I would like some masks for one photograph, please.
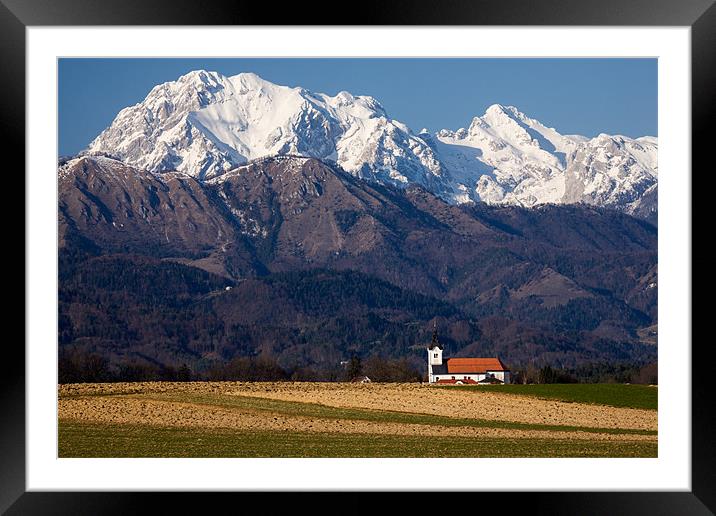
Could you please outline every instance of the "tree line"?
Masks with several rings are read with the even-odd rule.
[[[627,363],[613,364],[601,362],[584,364],[574,368],[562,368],[545,365],[538,368],[534,366],[521,367],[513,371],[512,382],[520,384],[590,383],[620,383],[649,384],[654,385],[658,384],[658,366],[656,362],[644,364]]]
[[[135,359],[113,364],[105,357],[96,353],[76,349],[60,351],[58,362],[58,380],[59,384],[70,383],[168,381],[180,382],[187,381],[320,381],[349,382],[361,376],[368,376],[372,382],[418,382],[427,380],[421,367],[405,358],[395,359],[372,355],[363,360],[354,356],[347,364],[337,364],[332,367],[318,366],[304,366],[292,368],[281,367],[275,357],[268,356],[248,357],[236,357],[226,362],[218,362],[201,372],[194,371],[185,363],[174,365],[159,364]]]
[[[321,366],[282,367],[274,356],[237,357],[227,362],[214,364],[202,372],[193,371],[186,363],[175,365],[157,364],[136,359],[112,364],[107,358],[95,353],[75,349],[60,351],[58,363],[58,383],[136,382],[147,381],[307,381],[348,382],[366,376],[373,382],[423,382],[428,380],[422,362],[402,358],[389,358],[377,355],[371,355],[363,359],[354,355],[346,362],[329,367]],[[615,383],[658,384],[658,369],[656,361],[645,365],[594,363],[568,369],[545,365],[541,367],[530,366],[513,369],[512,383],[523,384],[584,383]]]

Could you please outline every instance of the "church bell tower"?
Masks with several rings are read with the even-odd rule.
[[[437,330],[437,324],[435,321],[431,342],[427,349],[428,355],[428,383],[434,383],[433,372],[433,365],[438,366],[442,365],[442,359],[443,347],[439,340]]]

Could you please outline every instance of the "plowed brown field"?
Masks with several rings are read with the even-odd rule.
[[[423,436],[459,439],[461,446],[469,445],[469,439],[500,444],[516,441],[554,442],[567,449],[576,443],[590,457],[589,446],[613,446],[615,456],[623,456],[624,447],[640,446],[650,450],[646,455],[656,454],[657,411],[566,402],[491,392],[469,391],[417,384],[267,383],[216,382],[162,383],[79,384],[61,385],[58,390],[58,416],[60,423],[60,455],[73,457],[71,450],[86,450],[76,455],[92,454],[82,446],[82,427],[107,433],[111,450],[112,429],[174,429],[190,436],[212,431],[233,432],[237,435],[265,435],[280,440],[281,436],[312,435],[319,439],[341,436],[392,436],[396,439]],[[126,442],[120,448],[116,456],[127,455]],[[74,429],[64,439],[63,428]],[[553,456],[547,446],[544,456]],[[242,454],[239,446],[232,453]]]

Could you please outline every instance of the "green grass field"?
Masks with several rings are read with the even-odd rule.
[[[287,432],[243,431],[224,429],[170,428],[136,425],[110,425],[72,422],[61,422],[59,428],[59,457],[284,457],[288,458],[307,457],[523,457],[657,457],[657,442],[583,441],[548,439],[513,439],[499,438],[483,439],[452,437],[427,440],[423,437],[413,436]]]
[[[490,391],[509,394],[532,396],[545,399],[551,399],[568,402],[584,403],[653,410],[657,410],[658,402],[658,388],[642,385],[608,384],[530,384],[526,385],[510,384],[509,385],[461,386],[451,386],[450,388],[467,390]]]

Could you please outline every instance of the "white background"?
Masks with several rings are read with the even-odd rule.
[[[489,27],[451,28],[63,28],[28,27],[27,32],[27,253],[29,267],[27,277],[27,490],[209,490],[308,489],[413,490],[691,490],[691,422],[690,231],[690,28],[511,28]],[[56,194],[57,124],[57,57],[132,57],[441,57],[659,57],[659,106],[659,459],[58,459],[56,406],[57,330],[57,198]],[[475,473],[488,470],[490,476]]]

